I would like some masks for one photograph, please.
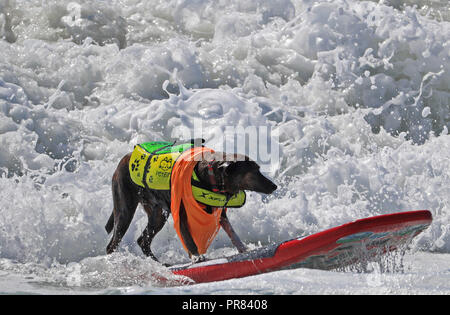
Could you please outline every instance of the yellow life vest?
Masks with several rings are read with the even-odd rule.
[[[142,187],[158,190],[170,190],[170,179],[173,166],[176,160],[181,154],[181,152],[171,152],[159,154],[153,154],[145,150],[142,145],[136,145],[131,156],[129,166],[130,175],[133,182]]]
[[[171,142],[146,142],[135,146],[130,159],[129,166],[129,171],[132,181],[141,187],[158,190],[171,190],[171,177],[173,168],[179,156],[185,151],[193,147],[194,143],[187,143],[176,145]],[[246,195],[243,190],[232,196],[227,196],[219,192],[214,192],[203,186],[193,170],[191,179],[192,190],[195,200],[206,205],[217,207],[233,207],[237,208],[243,206],[246,200]]]

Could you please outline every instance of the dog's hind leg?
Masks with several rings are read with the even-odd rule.
[[[153,206],[152,207],[144,203],[144,209],[147,214],[148,218],[148,223],[146,227],[141,235],[138,239],[137,242],[146,256],[158,261],[154,255],[151,250],[151,245],[152,241],[155,236],[164,226],[167,220],[168,213],[166,214],[161,207]]]
[[[109,254],[115,251],[130,225],[136,210],[138,203],[137,195],[133,190],[129,183],[129,179],[119,168],[114,174],[112,182],[112,188],[114,208],[113,213],[105,227],[108,230],[113,225],[114,232],[111,240],[107,246],[106,252]]]
[[[133,218],[138,202],[132,198],[129,200],[122,200],[117,202],[118,204],[114,206],[113,216],[114,220],[114,230],[112,238],[108,245],[106,250],[107,254],[109,254],[115,251],[126,232]],[[122,196],[121,198],[127,198]],[[114,203],[116,204],[116,200]]]

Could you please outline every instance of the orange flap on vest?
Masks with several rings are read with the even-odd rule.
[[[220,228],[220,221],[222,208],[213,208],[212,215],[205,212],[205,206],[196,201],[192,193],[191,180],[193,170],[197,162],[203,159],[208,159],[209,153],[214,153],[213,149],[202,147],[195,147],[186,151],[179,156],[173,168],[171,178],[171,212],[174,222],[174,227],[183,245],[184,249],[189,252],[183,240],[180,229],[179,212],[182,201],[186,211],[188,228],[193,239],[197,247],[199,254],[205,254],[208,248],[217,234]]]

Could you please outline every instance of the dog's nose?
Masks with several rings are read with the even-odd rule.
[[[270,194],[276,190],[278,188],[277,185],[270,181],[269,180],[266,186],[265,191],[266,194]]]

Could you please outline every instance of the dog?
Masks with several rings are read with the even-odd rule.
[[[109,235],[113,230],[113,235],[106,249],[107,254],[114,252],[118,247],[132,220],[138,204],[142,205],[148,217],[148,223],[141,235],[136,241],[146,256],[158,261],[151,249],[151,243],[155,236],[164,226],[171,212],[171,195],[170,190],[157,190],[139,186],[131,179],[129,165],[132,152],[121,159],[113,175],[112,180],[113,211],[105,227]],[[270,194],[276,190],[277,186],[260,172],[258,164],[245,155],[235,154],[228,154],[221,152],[214,152],[212,161],[202,160],[198,161],[194,168],[200,182],[206,185],[220,185],[223,192],[230,196],[245,190],[266,194]],[[204,260],[204,256],[200,254],[188,228],[186,210],[182,202],[179,213],[179,228],[181,236],[190,257],[194,262]],[[232,243],[240,253],[245,252],[246,248],[232,227],[226,215],[226,211],[222,211],[220,218],[220,225],[229,237]],[[210,211],[210,207],[206,207],[204,211]]]

